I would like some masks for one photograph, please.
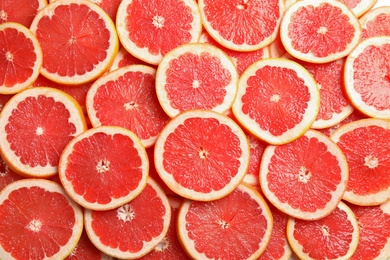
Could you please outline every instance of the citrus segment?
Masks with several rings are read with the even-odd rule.
[[[238,75],[236,67],[230,58],[221,50],[211,45],[203,43],[190,43],[178,47],[172,50],[164,56],[158,67],[156,77],[156,90],[159,102],[164,110],[169,116],[173,117],[184,111],[196,109],[212,110],[221,113],[226,112],[232,105],[237,93]]]
[[[88,236],[93,244],[100,250],[108,255],[122,259],[136,259],[150,252],[166,235],[169,227],[171,215],[171,211],[168,199],[164,193],[153,180],[149,178],[145,187],[139,195],[131,201],[115,209],[100,211],[85,210],[84,213],[85,226]]]
[[[110,71],[116,70],[116,69],[130,65],[140,65],[138,64],[145,65],[149,65],[143,61],[140,60],[129,53],[125,48],[121,47],[118,52],[110,68]]]
[[[359,20],[362,27],[362,40],[372,37],[379,36],[390,36],[390,6],[384,6],[382,7],[376,8],[369,11],[363,16]]]
[[[102,75],[111,65],[114,58],[118,50],[118,40],[114,24],[110,18],[98,5],[86,0],[58,0],[48,5],[35,16],[30,28],[37,37],[41,45],[44,57],[41,72],[45,77],[56,82],[64,84],[80,84],[90,82]]]
[[[246,133],[250,150],[249,164],[248,169],[242,181],[253,186],[259,186],[259,176],[260,164],[263,153],[265,149],[268,145],[267,143],[257,138],[253,135],[249,133]]]
[[[136,135],[130,131],[121,127],[109,126],[103,126],[90,129],[72,139],[63,151],[61,155],[58,169],[61,182],[68,193],[73,199],[85,208],[96,210],[106,210],[118,207],[128,202],[136,197],[142,190],[146,184],[149,167],[149,162],[145,149]]]
[[[249,161],[249,146],[245,134],[237,124],[231,119],[225,116],[215,112],[203,110],[190,110],[180,114],[169,122],[160,134],[155,144],[154,160],[156,169],[161,178],[167,185],[172,190],[179,195],[190,199],[206,201],[214,200],[225,196],[231,192],[243,179],[248,167]]]
[[[86,130],[86,123],[79,104],[69,95],[64,92],[53,88],[43,87],[35,87],[20,92],[12,97],[2,110],[0,116],[0,150],[1,154],[5,161],[12,169],[20,174],[32,177],[48,177],[56,174],[61,153],[69,141]]]
[[[381,204],[387,201],[390,197],[390,178],[388,170],[390,166],[390,121],[386,120],[376,119],[368,118],[370,119],[363,119],[346,124],[342,126],[331,135],[331,139],[339,146],[345,155],[349,166],[349,177],[347,187],[343,199],[351,203],[364,206]]]
[[[355,109],[354,109],[352,113],[347,117],[339,123],[331,127],[322,129],[316,129],[320,132],[330,137],[334,132],[335,131],[343,125],[348,123],[362,119],[367,118],[367,116],[361,113],[359,110]]]
[[[14,172],[4,161],[0,156],[0,191],[4,188],[9,184],[13,182],[23,178],[22,176]]]
[[[339,147],[328,137],[313,130],[308,130],[303,136],[294,141],[287,144],[276,146],[271,145],[266,148],[264,152],[260,168],[260,183],[262,191],[269,201],[278,209],[293,217],[306,220],[313,220],[322,218],[331,213],[336,207],[345,192],[348,178],[348,166],[345,157]]]
[[[26,27],[29,27],[33,19],[38,12],[47,5],[47,0],[13,0],[11,1],[0,1],[0,23],[13,22],[18,23]]]
[[[296,139],[309,129],[316,118],[318,114],[320,99],[318,88],[316,82],[307,70],[296,62],[279,58],[262,59],[256,62],[247,69],[240,78],[237,96],[233,104],[232,109],[235,116],[242,126],[257,137],[271,144],[281,144],[290,142]]]
[[[71,252],[76,245],[81,235],[83,226],[83,214],[81,208],[69,198],[61,186],[51,181],[34,179],[23,179],[8,185],[0,194],[0,259],[63,259]]]
[[[116,27],[120,41],[125,49],[134,56],[148,63],[156,65],[160,62],[163,56],[171,50],[183,44],[198,41],[202,27],[198,8],[195,1],[172,0],[166,1],[144,0],[123,0],[118,9],[116,20]]]
[[[38,40],[32,32],[27,28],[20,24],[12,22],[0,24],[0,69],[2,72],[0,75],[0,94],[13,94],[29,87],[35,80],[38,76],[42,65],[43,54]]]
[[[0,94],[0,112],[1,112],[6,103],[11,99],[13,95],[11,94]]]

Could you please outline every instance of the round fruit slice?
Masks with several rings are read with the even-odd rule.
[[[282,0],[255,0],[251,1],[221,0],[199,0],[198,3],[203,25],[209,34],[219,43],[229,49],[240,51],[252,51],[260,49],[270,44],[276,37],[283,12],[283,4]]]
[[[118,52],[110,68],[110,71],[116,70],[116,69],[130,65],[149,65],[143,61],[142,61],[135,57],[126,50],[125,48],[121,47]]]
[[[343,199],[357,205],[367,206],[372,205],[378,205],[387,201],[390,197],[390,177],[389,173],[390,163],[390,120],[370,119],[363,119],[346,124],[342,126],[331,135],[331,139],[337,143],[345,155],[349,166],[349,177],[347,187]]]
[[[298,1],[289,8],[285,13],[282,20],[280,28],[280,36],[283,44],[287,51],[293,56],[301,60],[316,63],[324,63],[333,61],[339,59],[348,55],[359,42],[361,35],[361,29],[359,21],[352,11],[344,4],[336,0],[319,0],[317,1],[307,0]]]
[[[362,40],[372,37],[379,36],[390,36],[390,6],[385,6],[373,9],[372,9],[359,19],[359,21],[362,27]]]
[[[268,206],[260,194],[252,187],[245,184],[241,184],[228,195],[221,199],[209,202],[203,202],[187,200],[181,206],[178,217],[178,235],[186,251],[195,259],[257,259],[264,251],[270,240],[273,223],[273,218]]]
[[[146,185],[149,167],[149,162],[145,149],[136,135],[130,131],[121,127],[111,126],[103,126],[90,129],[72,139],[63,151],[61,155],[58,169],[61,182],[68,193],[74,200],[84,207],[93,210],[106,210],[118,207],[128,202],[136,197]]]
[[[94,211],[86,209],[84,213],[85,226],[88,236],[93,244],[104,253],[111,256],[122,259],[137,259],[151,251],[156,246],[161,242],[166,235],[170,224],[171,210],[168,199],[165,194],[153,180],[149,178],[145,187],[139,195],[130,202],[115,209],[100,211]]]
[[[0,152],[6,163],[15,171],[20,174],[31,177],[48,177],[57,174],[59,159],[62,151],[69,141],[86,130],[86,125],[84,116],[79,104],[69,95],[64,92],[53,88],[43,87],[35,87],[20,92],[12,97],[3,108],[0,115]]]
[[[4,188],[9,184],[13,182],[23,178],[22,176],[16,173],[11,169],[10,168],[0,156],[0,191]]]
[[[169,116],[173,117],[184,111],[195,109],[211,110],[216,112],[223,113],[230,109],[236,96],[237,91],[238,77],[237,69],[231,59],[221,50],[211,45],[203,43],[192,43],[179,46],[165,55],[158,67],[156,77],[156,90],[159,101],[162,107]]]
[[[367,207],[350,204],[349,206],[354,213],[359,224],[359,231],[360,236],[359,240],[359,244],[354,254],[350,259],[353,260],[368,259],[379,260],[388,258],[390,250],[390,201],[389,201],[379,206],[373,206]]]
[[[351,209],[345,204],[340,202],[335,210],[329,215],[319,220],[309,221],[290,218],[287,224],[287,237],[291,247],[300,259],[311,260],[327,259],[331,260],[336,259],[350,259],[357,247],[359,242],[359,227],[355,216]]]
[[[70,199],[60,185],[52,181],[36,179],[24,179],[9,184],[0,194],[0,259],[62,259],[69,255],[77,243],[81,235],[83,228],[83,214],[81,209],[75,202]]]
[[[353,51],[346,60],[344,75],[344,81],[346,93],[353,105],[363,113],[371,117],[390,119],[390,105],[389,101],[390,97],[390,76],[387,68],[390,66],[390,36],[379,36],[367,39],[360,43]]]
[[[80,84],[92,81],[104,73],[111,65],[115,57],[118,50],[118,38],[116,33],[115,26],[109,16],[98,6],[90,1],[84,0],[58,0],[48,5],[37,14],[32,23],[30,29],[34,32],[38,39],[42,48],[44,58],[41,73],[49,79],[59,83],[68,84]]]
[[[18,23],[11,22],[0,24],[0,69],[1,73],[0,80],[0,94],[14,94],[30,86],[38,76],[42,65],[43,55],[40,45],[36,37],[29,29]]]
[[[198,41],[202,28],[199,11],[195,1],[172,0],[166,1],[144,0],[123,0],[118,9],[116,20],[116,26],[119,38],[124,48],[130,53],[141,60],[151,64],[158,65],[163,56],[171,50],[183,44]]]
[[[259,183],[259,172],[261,160],[264,151],[268,144],[257,138],[253,135],[247,132],[246,137],[247,135],[248,142],[250,149],[250,153],[249,164],[248,169],[242,181],[253,186],[259,187],[257,186],[261,185]]]
[[[337,0],[343,3],[348,7],[349,7],[356,17],[359,17],[366,13],[369,10],[376,4],[377,0]]]
[[[244,133],[241,129],[233,120],[226,116],[215,112],[203,110],[190,110],[180,114],[169,122],[160,134],[155,144],[154,155],[154,160],[156,169],[161,178],[171,190],[183,197],[196,200],[207,201],[218,199],[227,195],[237,187],[244,177],[248,167],[249,161],[249,147],[248,142]]]
[[[306,220],[313,220],[322,218],[329,214],[336,208],[344,193],[346,188],[348,177],[348,166],[345,157],[339,147],[328,137],[313,130],[308,130],[302,137],[290,143],[278,146],[269,145],[264,152],[260,168],[260,182],[261,188],[264,194],[271,203],[280,210],[293,217]]]
[[[253,64],[244,72],[239,81],[238,93],[232,107],[232,111],[239,122],[250,132],[257,137],[271,144],[281,144],[290,142],[296,139],[309,129],[316,118],[318,114],[320,103],[320,95],[316,82],[307,70],[296,62],[285,59],[277,58],[270,58],[261,60]]]
[[[47,0],[13,0],[11,1],[0,1],[0,23],[13,22],[18,23],[26,27],[29,27],[36,14],[43,8],[47,5]]]

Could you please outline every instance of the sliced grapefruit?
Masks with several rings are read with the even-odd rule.
[[[160,62],[163,56],[171,50],[183,44],[198,41],[202,28],[198,7],[195,1],[171,0],[167,1],[155,0],[123,0],[118,9],[116,20],[116,27],[120,41],[125,49],[134,56],[148,63],[156,65]]]
[[[73,201],[68,197],[66,193],[60,185],[51,181],[38,179],[22,179],[8,185],[0,194],[0,259],[62,259],[69,255],[79,240],[83,229],[83,214],[81,208]]]
[[[118,52],[109,70],[112,71],[117,69],[123,67],[130,65],[139,65],[137,64],[145,65],[149,65],[143,61],[142,61],[135,57],[126,50],[125,48],[121,47]]]
[[[57,174],[59,160],[62,151],[71,139],[85,131],[86,127],[85,119],[80,106],[72,97],[64,92],[53,88],[45,87],[35,87],[20,92],[12,97],[2,110],[0,116],[0,152],[6,163],[17,173],[30,177],[48,177]]]
[[[60,179],[65,189],[72,198],[81,205],[86,208],[94,210],[106,210],[116,208],[130,201],[140,194],[146,184],[149,167],[149,162],[146,152],[139,139],[134,133],[124,128],[112,126],[103,126],[90,129],[72,139],[62,152],[60,159],[58,170]]]
[[[172,50],[163,57],[158,67],[156,77],[156,90],[159,102],[164,110],[169,116],[173,117],[184,111],[195,109],[211,110],[216,112],[223,113],[230,109],[236,96],[237,91],[238,77],[237,69],[231,59],[221,50],[211,45],[203,43],[190,43],[178,47]]]
[[[16,173],[6,164],[4,160],[0,157],[0,191],[4,188],[9,184],[13,182],[23,178],[22,176]]]
[[[286,11],[283,17],[280,28],[280,34],[281,40],[288,53],[301,60],[316,63],[324,63],[333,61],[341,58],[347,56],[360,41],[361,33],[361,26],[355,14],[344,4],[336,0],[320,0],[316,1],[308,0],[302,0],[295,3]]]
[[[41,45],[44,57],[41,72],[44,76],[53,81],[64,84],[80,84],[90,82],[96,79],[109,69],[115,57],[118,50],[119,43],[114,24],[108,15],[98,5],[86,0],[58,0],[49,4],[36,15],[32,23],[30,28],[37,37]]]
[[[369,38],[360,43],[353,51],[346,60],[344,75],[344,81],[346,93],[354,107],[358,109],[363,113],[370,117],[390,119],[390,75],[388,69],[390,65],[390,36],[379,36]]]
[[[249,164],[248,169],[242,181],[253,186],[259,186],[259,174],[261,159],[263,155],[263,153],[265,149],[268,145],[267,143],[257,138],[253,135],[249,133],[246,133],[250,149],[250,153]]]
[[[168,199],[165,194],[159,187],[154,180],[148,178],[147,184],[140,194],[130,202],[123,205],[115,209],[100,211],[85,210],[84,213],[85,226],[88,236],[93,244],[100,250],[108,255],[121,259],[137,259],[143,256],[152,250],[163,240],[167,233],[169,227],[171,215],[171,210]]]
[[[34,82],[38,76],[42,65],[43,57],[42,51],[38,40],[32,32],[27,28],[20,24],[12,22],[0,24],[0,68],[1,72],[0,77],[0,94],[14,94],[29,87]]]
[[[11,99],[13,95],[11,94],[0,94],[0,113],[6,103]]]
[[[349,167],[349,175],[348,184],[343,199],[353,204],[365,206],[374,205],[378,205],[383,203],[390,199],[390,177],[389,173],[390,163],[390,120],[370,119],[363,119],[346,124],[342,126],[331,135],[331,139],[341,148],[346,157]]]
[[[377,2],[377,0],[337,0],[343,3],[348,7],[349,7],[354,14],[358,17],[360,17],[372,8]]]
[[[268,143],[273,144],[281,144],[290,142],[296,139],[309,129],[316,118],[318,114],[320,102],[320,95],[316,82],[307,70],[296,62],[285,59],[277,58],[270,58],[257,61],[247,69],[240,78],[237,96],[233,104],[232,110],[235,116],[242,126],[254,135]]]
[[[26,27],[29,27],[36,14],[43,8],[47,5],[47,0],[14,0],[10,1],[0,1],[0,24],[8,22],[15,22],[20,24]]]
[[[233,120],[226,116],[215,112],[204,110],[191,110],[182,113],[171,120],[161,132],[155,144],[154,155],[154,160],[156,169],[161,178],[171,190],[183,197],[196,200],[207,201],[218,199],[227,195],[237,187],[244,177],[249,164],[249,147],[248,142],[244,133],[241,129]]]
[[[262,160],[260,170],[260,183],[262,191],[269,201],[278,209],[293,217],[306,220],[313,220],[322,218],[331,213],[337,206],[345,192],[348,179],[348,167],[347,162],[340,148],[328,137],[313,130],[308,130],[303,136],[294,141],[287,144],[277,146],[271,145],[265,149]]]
[[[388,6],[384,6],[373,9],[369,11],[363,16],[359,20],[362,27],[362,40],[366,39],[370,37],[381,36],[390,36],[390,5]]]

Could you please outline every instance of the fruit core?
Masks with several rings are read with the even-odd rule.
[[[320,34],[325,35],[326,34],[328,30],[325,26],[322,26],[318,28],[317,33]]]
[[[275,94],[273,95],[272,95],[270,99],[271,101],[276,103],[280,101],[281,97],[279,96],[281,95]]]
[[[32,219],[28,225],[27,224],[27,229],[28,229],[34,232],[39,232],[41,229],[42,225],[41,221],[37,219],[33,219],[33,221]]]
[[[199,156],[201,159],[205,159],[208,155],[208,150],[207,152],[204,148],[200,148],[199,155]]]
[[[44,131],[43,127],[37,127],[36,130],[36,135],[40,136],[41,135],[45,132]]]
[[[130,221],[132,221],[135,217],[135,213],[131,206],[127,204],[126,204],[124,205],[123,205],[117,209],[117,215],[118,219],[119,219],[125,222]]]
[[[303,183],[307,183],[309,180],[311,176],[311,175],[310,171],[306,168],[307,167],[301,166],[298,172],[298,180]]]
[[[165,250],[169,247],[169,241],[165,238],[163,238],[163,240],[157,244],[157,245],[154,250],[158,252],[161,252]]]
[[[165,20],[164,17],[157,15],[153,17],[152,24],[157,28],[162,28],[164,24]]]
[[[8,20],[8,14],[3,10],[1,10],[0,13],[0,20],[4,21],[2,22],[7,22]]]
[[[124,108],[127,110],[131,110],[138,107],[138,104],[133,101],[131,101],[129,102],[125,104],[124,103]]]
[[[192,84],[192,87],[195,88],[199,88],[200,87],[200,83],[199,80],[194,80]]]
[[[220,225],[222,229],[228,229],[230,226],[228,222],[227,224],[227,222],[223,220],[219,220],[219,225]]]
[[[324,225],[324,226],[321,227],[322,233],[324,237],[328,237],[330,235],[329,231],[330,233],[329,227]]]
[[[5,57],[7,61],[12,62],[13,60],[13,54],[9,52],[6,52]]]
[[[106,159],[102,159],[104,160],[100,160],[96,166],[96,170],[100,173],[102,173],[107,172],[110,168],[109,169],[110,163],[111,162]]]
[[[246,9],[248,5],[248,1],[250,0],[244,0],[238,4],[237,3],[237,7],[236,5],[237,9],[242,10]]]
[[[372,169],[373,168],[377,167],[378,165],[378,159],[375,157],[371,155],[365,157],[365,161],[364,165]]]

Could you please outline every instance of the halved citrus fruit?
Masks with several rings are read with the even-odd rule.
[[[135,57],[126,50],[125,48],[121,47],[118,52],[109,70],[112,71],[117,69],[123,67],[130,65],[149,65],[143,61],[142,61]]]
[[[155,144],[154,155],[154,160],[156,169],[161,178],[167,185],[172,190],[179,195],[191,199],[205,201],[215,200],[225,196],[235,189],[243,179],[247,170],[249,162],[249,147],[248,142],[244,133],[241,129],[233,120],[226,116],[215,112],[204,110],[191,110],[182,113],[172,119],[160,133]]]
[[[118,50],[119,43],[114,24],[108,15],[98,5],[86,0],[58,0],[49,4],[36,15],[32,23],[30,28],[37,37],[42,48],[44,57],[41,72],[45,77],[56,82],[64,84],[80,84],[90,82],[97,78],[109,69],[113,61]]]
[[[300,259],[311,260],[330,259],[328,260],[343,259],[350,259],[354,252],[355,252],[359,242],[359,226],[353,211],[344,203],[340,202],[335,210],[329,215],[321,219],[313,221],[309,221],[290,218],[287,224],[287,236],[290,245]]]
[[[261,0],[249,1],[245,0],[241,1],[231,0],[199,0],[198,3],[203,25],[209,34],[219,43],[229,49],[240,51],[252,51],[260,49],[270,44],[276,37],[283,12],[283,0]]]
[[[268,143],[273,144],[281,144],[290,142],[296,139],[309,129],[316,118],[318,114],[320,103],[320,95],[316,82],[307,70],[296,62],[285,59],[277,58],[270,58],[257,61],[247,69],[239,79],[239,86],[237,96],[233,104],[232,109],[235,116],[242,126],[254,135]]]
[[[13,182],[23,178],[22,176],[16,173],[6,164],[4,160],[0,157],[0,191],[4,188],[9,184]]]
[[[273,224],[273,218],[269,208],[262,196],[250,185],[241,184],[236,188],[230,194],[220,199],[214,201],[204,202],[188,200],[183,203],[179,212],[177,225],[179,238],[188,254],[195,259],[255,259],[263,253],[270,240]]]
[[[113,126],[103,126],[90,129],[72,139],[62,152],[60,159],[58,170],[61,182],[68,193],[74,200],[84,207],[93,210],[106,210],[119,207],[133,199],[142,191],[146,184],[149,167],[149,162],[146,152],[139,139],[134,133],[124,128]]]
[[[116,27],[121,44],[126,50],[134,56],[148,63],[156,65],[160,62],[163,56],[171,50],[183,44],[198,41],[202,29],[202,25],[197,5],[195,1],[171,0],[167,1],[143,0],[123,0],[118,9],[116,20]]]
[[[165,194],[151,178],[148,178],[147,184],[140,194],[131,201],[115,209],[100,211],[96,211],[85,209],[84,214],[85,226],[88,236],[93,244],[100,250],[108,255],[121,259],[137,259],[151,251],[156,246],[161,242],[166,235],[170,224],[171,210],[168,199]]]
[[[339,146],[345,155],[349,166],[349,177],[347,187],[343,199],[351,203],[364,206],[373,205],[378,205],[383,203],[390,199],[390,177],[389,173],[390,163],[390,121],[370,118],[368,119],[363,119],[346,124],[342,126],[331,135],[331,139]]]
[[[12,22],[0,24],[0,68],[1,72],[0,79],[0,94],[14,94],[29,87],[34,82],[38,76],[42,65],[43,56],[41,48],[37,38],[35,36],[29,29],[20,24]]]
[[[169,116],[173,117],[184,111],[195,109],[211,110],[216,112],[223,113],[230,109],[236,96],[238,81],[238,75],[236,67],[230,58],[221,50],[214,46],[203,43],[188,43],[180,46],[172,50],[163,57],[158,67],[156,75],[156,90],[159,102],[164,110]]]
[[[62,91],[53,88],[43,87],[35,87],[20,92],[12,97],[6,104],[0,114],[0,152],[6,163],[15,171],[20,174],[31,177],[48,177],[57,174],[59,160],[62,151],[71,139],[85,131],[86,127],[85,119],[80,106],[71,96]]]
[[[379,36],[390,36],[390,5],[388,6],[384,6],[373,9],[369,11],[363,16],[359,20],[362,27],[362,40],[366,39],[370,37]]]
[[[29,27],[36,14],[43,8],[47,5],[47,0],[14,0],[10,1],[0,1],[0,24],[8,22],[15,22],[20,24],[26,27]]]
[[[260,183],[262,191],[269,201],[278,209],[293,217],[306,220],[313,220],[322,218],[329,214],[336,208],[346,189],[348,178],[348,167],[347,162],[340,148],[328,137],[314,130],[308,130],[305,134],[296,140],[287,144],[277,146],[271,145],[266,148],[264,152],[260,168]]]
[[[341,58],[347,56],[360,41],[361,33],[361,26],[355,14],[344,4],[336,0],[320,0],[316,1],[308,0],[302,0],[295,3],[286,11],[283,17],[280,28],[280,35],[282,43],[288,52],[293,56],[301,60],[316,63],[321,63],[330,62]]]
[[[73,250],[80,238],[83,228],[83,214],[81,208],[73,201],[68,197],[66,193],[60,185],[51,181],[39,179],[23,179],[12,183],[2,190],[0,194],[0,259],[63,259]]]
[[[376,4],[377,0],[337,0],[343,3],[348,7],[349,7],[354,14],[358,17],[360,17],[368,11]]]
[[[390,65],[390,36],[378,36],[369,38],[361,42],[346,59],[344,75],[344,81],[346,93],[354,107],[358,109],[363,113],[371,117],[390,119],[390,75],[388,69]]]

